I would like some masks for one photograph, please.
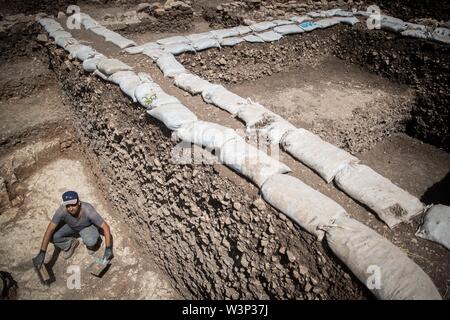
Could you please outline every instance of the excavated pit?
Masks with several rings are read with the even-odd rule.
[[[184,298],[279,299],[364,299],[373,297],[334,256],[324,245],[261,200],[255,187],[222,165],[180,165],[173,163],[171,152],[176,145],[168,130],[125,97],[118,88],[84,72],[79,62],[68,59],[67,53],[46,41],[35,43],[33,34],[26,46],[44,56],[62,88],[64,101],[71,116],[71,129],[79,144],[76,148],[80,156],[78,160],[90,169],[105,200],[133,231],[126,235],[137,241],[142,259],[137,265],[153,263],[169,278],[172,287]],[[440,45],[405,40],[381,31],[372,34],[358,28],[339,27],[286,38],[275,44],[246,44],[177,57],[191,71],[213,81],[223,83],[235,93],[253,98],[297,125],[310,129],[329,141],[356,154],[362,161],[427,203],[444,203],[449,187],[448,175],[450,160],[448,153],[421,141],[429,142],[448,150],[448,110],[443,107],[448,99],[448,49]],[[352,216],[365,223],[406,251],[430,276],[445,299],[449,270],[449,255],[446,250],[430,242],[413,237],[419,221],[417,217],[410,226],[402,226],[394,232],[388,229],[363,207],[322,181],[310,170],[283,153],[280,159],[294,169],[293,174],[341,204]],[[242,123],[203,103],[199,97],[189,97],[172,86],[147,59],[123,55],[116,49],[108,52],[108,45],[98,47],[99,38],[84,35],[84,40],[100,51],[132,64],[137,63],[170,93],[175,95],[201,117],[240,129]],[[17,148],[17,139],[27,144],[34,136],[21,132],[1,139],[5,150]],[[141,42],[162,38],[168,34],[136,33],[137,29],[122,29],[128,38]],[[41,89],[28,85],[23,105],[36,105],[27,99]],[[58,169],[58,161],[49,160],[45,172]],[[35,129],[37,139],[45,139],[48,131]],[[168,289],[160,297],[169,297],[172,291]],[[8,99],[6,110],[15,110]],[[308,100],[308,106],[299,104],[298,100]],[[10,118],[15,111],[5,113]],[[83,36],[74,31],[76,38]],[[400,40],[401,46],[393,48]]]

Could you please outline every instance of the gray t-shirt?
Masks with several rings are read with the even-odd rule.
[[[86,202],[81,202],[81,206],[80,213],[79,217],[77,218],[68,213],[65,206],[61,205],[56,211],[52,219],[52,222],[57,225],[63,222],[70,226],[74,231],[78,232],[87,227],[93,224],[99,227],[102,225],[104,220],[91,204]]]

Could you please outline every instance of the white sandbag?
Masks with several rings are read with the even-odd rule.
[[[183,73],[187,72],[183,65],[178,62],[172,54],[165,53],[158,58],[157,62],[156,62],[158,66],[162,71],[165,77],[173,77],[179,73]]]
[[[135,46],[124,49],[124,51],[128,53],[129,54],[137,54],[141,53],[146,49],[156,49],[160,48],[160,45],[155,42],[150,42],[137,46]]]
[[[227,141],[240,138],[240,137],[235,130],[214,123],[202,121],[197,121],[190,124],[181,127],[176,131],[177,137],[184,141],[198,145],[206,148],[210,151],[216,150],[216,154],[220,149]]]
[[[55,40],[60,37],[66,37],[64,38],[71,37],[72,37],[71,33],[68,32],[64,30],[55,30],[57,31],[50,32],[49,35],[51,37],[55,39]]]
[[[114,44],[122,49],[128,48],[129,47],[134,46],[137,44],[135,42],[124,37],[117,33],[113,33],[115,34],[111,34],[106,37],[105,38],[106,41]]]
[[[154,108],[162,107],[166,105],[177,104],[181,104],[181,102],[175,97],[164,92],[165,91],[159,91],[161,92],[156,92],[154,99],[152,100],[151,107]]]
[[[199,76],[188,73],[179,73],[181,74],[177,74],[174,78],[174,82],[176,86],[194,95],[202,92],[207,88],[211,86],[212,86],[212,84],[206,80],[199,77]]]
[[[190,44],[182,43],[175,43],[177,44],[172,44],[164,45],[162,48],[163,51],[170,53],[174,55],[178,55],[185,52],[195,52],[195,50]]]
[[[327,11],[323,12],[324,15],[328,17],[353,17],[354,15],[353,13],[349,11],[345,11],[341,9],[332,9]]]
[[[135,89],[141,84],[141,80],[139,76],[138,75],[131,71],[120,71],[115,73],[109,77],[110,81],[111,81],[119,85],[122,91],[123,92],[133,100],[133,102],[137,102],[137,100],[135,96]]]
[[[450,29],[444,28],[437,28],[433,31],[432,36],[432,38],[436,41],[442,42],[448,44],[450,44]]]
[[[437,205],[433,205],[427,212],[424,218],[424,221],[417,231],[415,235],[421,238],[433,241],[438,243],[450,250],[450,207],[443,205],[439,204]]]
[[[225,29],[213,30],[211,32],[216,39],[220,40],[227,37],[233,37],[238,36],[240,35],[240,31],[238,29],[234,28],[229,28]]]
[[[244,40],[251,43],[264,43],[264,40],[259,37],[255,35],[247,35],[243,37]]]
[[[53,33],[57,31],[64,31],[64,28],[58,23],[53,23],[45,26],[44,28],[49,34]]]
[[[179,103],[172,104],[166,104],[163,106],[147,111],[148,114],[163,122],[167,128],[174,131],[178,129],[182,126],[187,124],[198,120],[196,116],[188,109],[183,105]]]
[[[117,59],[108,59],[104,60],[101,60],[97,65],[97,69],[104,74],[108,76],[116,72],[121,71],[132,70],[132,68],[121,61]]]
[[[229,91],[221,85],[213,85],[209,86],[202,91],[202,96],[205,102],[213,104],[227,111],[233,115],[236,115],[241,107],[246,104],[247,104],[247,100]]]
[[[273,23],[277,26],[279,26],[292,24],[295,22],[292,20],[273,20],[272,23]]]
[[[70,57],[80,59],[78,60],[84,61],[88,59],[93,57],[96,53],[96,52],[92,47],[84,45],[78,45],[78,47],[74,50],[69,50],[70,54]]]
[[[428,31],[416,30],[408,30],[410,29],[403,31],[402,30],[401,35],[407,37],[411,37],[415,38],[422,39],[426,40],[431,38],[431,36],[429,32]]]
[[[151,59],[156,61],[157,60],[162,56],[168,53],[159,48],[147,48],[143,50],[142,54],[143,54],[151,58]]]
[[[210,39],[214,38],[214,35],[210,32],[206,32],[202,33],[192,34],[185,37],[190,41],[187,43],[193,42],[204,39]]]
[[[407,222],[413,217],[422,213],[425,207],[418,199],[396,185],[367,166],[358,164],[348,166],[339,172],[335,178],[335,182],[338,187],[354,199],[367,206],[375,212],[382,221],[383,221],[391,228],[402,222]]]
[[[61,25],[58,22],[51,18],[40,18],[42,19],[38,19],[38,23],[45,28],[45,27],[55,25]]]
[[[274,31],[283,35],[296,34],[304,32],[305,31],[298,26],[296,25],[283,25],[285,26],[280,26],[276,27],[273,29]]]
[[[212,48],[220,48],[220,45],[217,39],[213,38],[203,38],[205,39],[201,39],[193,41],[192,44],[193,48],[197,51],[200,51]]]
[[[156,42],[161,45],[166,45],[180,43],[190,43],[190,41],[187,37],[183,36],[173,36],[171,37],[170,37],[158,40]]]
[[[100,26],[100,24],[95,20],[89,16],[86,16],[81,19],[82,23],[86,30],[90,30],[92,28]]]
[[[335,17],[336,20],[343,24],[350,25],[355,25],[355,24],[360,22],[358,18],[354,17]]]
[[[437,289],[427,274],[414,262],[408,257],[406,253],[370,228],[359,222],[348,217],[343,217],[336,220],[336,226],[329,228],[326,232],[326,240],[330,248],[334,253],[352,272],[377,298],[385,300],[438,300],[442,299]]]
[[[408,28],[405,22],[400,19],[388,16],[381,16],[380,23],[381,25],[381,29],[384,30],[399,33],[400,33]]]
[[[70,45],[79,44],[78,40],[70,36],[71,37],[63,36],[59,36],[61,37],[57,37],[55,40],[56,45],[60,47],[65,48]]]
[[[250,25],[250,29],[254,31],[255,32],[261,32],[274,27],[277,25],[272,22],[268,21],[264,22],[257,23]]]
[[[239,32],[239,36],[240,34],[241,36],[247,34],[251,32],[253,30],[248,26],[239,26],[234,28]]]
[[[112,32],[105,27],[100,25],[99,26],[90,28],[90,31],[97,35],[102,36],[104,36]]]
[[[135,92],[135,97],[138,102],[144,107],[148,109],[154,108],[154,103],[158,95],[163,93],[163,91],[156,83],[150,82],[144,82],[142,83],[136,87]]]
[[[306,21],[301,23],[300,23],[299,27],[303,30],[307,32],[308,32],[312,31],[321,27],[320,25],[314,22],[310,21]]]
[[[148,82],[152,83],[154,82],[150,75],[144,72],[138,72],[138,75],[142,83]]]
[[[308,12],[307,15],[312,18],[323,18],[327,16],[325,14],[321,12],[317,12],[313,11],[314,12]]]
[[[94,56],[94,57],[87,59],[83,61],[83,69],[87,72],[94,72],[96,69],[97,71],[97,65],[100,61],[108,59],[102,54],[98,53],[97,52]]]
[[[120,71],[116,72],[108,77],[108,80],[118,85],[120,85],[121,81],[128,79],[132,77],[137,76],[133,71],[127,70],[125,71]]]
[[[297,129],[296,127],[284,119],[278,116],[274,116],[273,121],[266,126],[258,129],[260,136],[266,139],[271,145],[282,144],[284,140],[288,133],[293,131]]]
[[[259,37],[264,41],[267,42],[272,42],[280,40],[282,37],[282,35],[278,33],[271,30],[266,32],[255,34]]]
[[[75,44],[70,44],[65,46],[64,48],[68,53],[69,51],[69,58],[73,58],[72,59],[76,57],[76,53],[80,50],[82,50],[85,46],[79,43]]]
[[[237,117],[242,120],[246,123],[246,127],[249,128],[254,127],[257,123],[262,121],[266,115],[274,114],[272,112],[260,104],[252,102],[247,100],[247,103],[242,105],[237,114]]]
[[[308,232],[316,236],[319,241],[323,239],[326,229],[333,225],[336,219],[347,215],[346,211],[338,204],[334,201],[321,193],[315,190],[298,179],[288,175],[276,174],[266,180],[261,189],[264,200],[283,213]]]
[[[405,24],[407,28],[407,30],[414,30],[425,31],[429,31],[429,28],[423,25],[412,23],[406,22]]]
[[[327,19],[323,19],[316,22],[322,29],[330,27],[336,25],[340,23],[336,18],[325,18]]]
[[[301,16],[294,16],[290,18],[290,20],[298,24],[302,23],[302,22],[311,20],[311,18],[309,16],[305,15]]]
[[[229,38],[225,38],[220,40],[220,45],[223,46],[234,46],[244,41],[245,40],[241,37],[231,37]]]
[[[291,171],[289,167],[247,143],[241,138],[237,139],[234,139],[227,142],[222,146],[219,152],[219,158],[220,162],[228,166],[249,179],[259,187],[261,187],[267,179],[276,174],[285,173]]]
[[[360,162],[357,158],[345,151],[323,140],[318,136],[304,129],[300,128],[288,134],[285,138],[283,142],[284,149],[297,159],[314,170],[328,183],[332,181],[336,174],[350,164]]]

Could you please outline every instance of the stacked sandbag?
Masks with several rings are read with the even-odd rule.
[[[416,236],[425,239],[439,243],[445,247],[450,251],[450,207],[445,205],[437,204],[439,205],[434,205],[427,211],[422,224],[416,233]]]
[[[422,213],[425,207],[421,201],[396,185],[367,166],[360,164],[351,164],[338,172],[335,178],[335,182],[338,187],[354,199],[367,206],[375,212],[381,220],[383,220],[391,229],[402,222],[408,222],[415,216]]]
[[[283,141],[283,145],[284,149],[297,159],[314,170],[328,183],[330,183],[336,175],[340,171],[350,164],[360,162],[357,158],[345,151],[323,140],[318,136],[304,129],[300,128],[287,134]]]
[[[261,191],[264,199],[274,207],[289,217],[308,232],[316,236],[320,242],[324,236],[325,232],[329,227],[334,225],[336,219],[347,215],[344,209],[338,204],[324,195],[310,187],[295,177],[281,174],[270,176],[262,186]]]
[[[261,187],[267,179],[276,174],[282,173],[286,173],[291,171],[289,167],[249,144],[242,139],[234,139],[227,142],[220,148],[219,157],[220,162],[230,167],[250,180],[259,187]]]
[[[348,217],[342,216],[335,220],[335,225],[326,230],[326,240],[328,245],[333,252],[353,273],[362,283],[368,287],[377,298],[385,300],[438,300],[442,299],[437,289],[427,274],[415,263],[408,257],[406,253],[370,228],[359,222]]]

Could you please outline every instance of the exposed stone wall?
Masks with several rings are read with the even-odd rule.
[[[278,212],[266,205],[258,196],[219,173],[224,170],[222,166],[173,164],[170,152],[176,143],[170,139],[170,132],[123,96],[117,86],[105,83],[90,75],[84,73],[78,62],[69,62],[64,51],[50,46],[51,64],[66,94],[66,102],[72,105],[78,121],[77,127],[83,143],[95,156],[90,159],[100,169],[111,203],[126,217],[137,233],[140,243],[152,253],[156,262],[172,279],[174,285],[186,298],[239,298],[312,299],[316,298],[357,299],[370,297],[365,288],[351,276],[322,244]]]

